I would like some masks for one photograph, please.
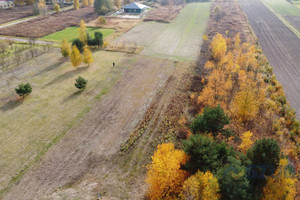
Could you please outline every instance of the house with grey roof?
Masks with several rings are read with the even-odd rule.
[[[149,6],[142,4],[134,2],[131,3],[126,5],[122,8],[124,11],[124,13],[133,14],[138,14],[144,12],[146,9],[151,8]]]

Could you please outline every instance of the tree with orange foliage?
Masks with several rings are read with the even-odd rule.
[[[243,134],[242,138],[241,136],[242,142],[239,147],[242,151],[244,153],[248,152],[247,151],[252,145],[254,143],[251,138],[253,135],[254,134],[250,131],[244,133]]]
[[[253,77],[251,73],[246,74],[246,72],[242,70],[239,74],[239,81],[241,85],[239,89],[239,90],[235,96],[233,104],[233,115],[242,122],[244,123],[247,121],[254,119],[258,112],[260,104],[261,96],[256,92],[258,92]]]
[[[193,199],[202,200],[216,200],[220,199],[219,188],[219,184],[217,178],[213,176],[213,174],[209,171],[205,172],[198,171],[197,173],[190,177],[184,182],[183,187],[183,188],[180,194],[180,198],[184,200],[189,200]]]
[[[186,164],[188,157],[182,150],[176,150],[173,143],[169,143],[158,145],[157,149],[152,157],[152,163],[146,166],[148,170],[147,174],[146,183],[150,186],[148,191],[150,199],[156,200],[159,199],[171,199],[180,193],[181,189],[182,189],[182,185],[187,175],[185,171],[180,169],[182,165]]]
[[[256,71],[259,65],[258,65],[256,57],[256,50],[254,45],[247,43],[243,43],[240,47],[235,49],[237,52],[238,57],[236,58],[237,62],[237,63],[243,70],[247,71],[251,70]]]
[[[297,179],[292,177],[291,175],[286,168],[286,167],[288,163],[287,159],[281,159],[280,162],[279,167],[276,171],[274,175],[274,176],[267,177],[267,182],[263,189],[263,196],[262,200],[283,200],[281,199],[290,200],[294,200],[297,194],[296,189]]]
[[[227,49],[226,41],[224,37],[220,34],[218,33],[213,39],[210,46],[212,55],[214,59],[214,60],[219,61],[226,55]]]
[[[231,77],[226,75],[223,71],[219,69],[216,69],[212,71],[207,80],[208,82],[204,89],[203,90],[200,94],[198,98],[197,103],[206,106],[215,107],[219,104],[220,104],[222,108],[226,108],[227,101],[230,94],[230,90],[232,89],[232,84]]]

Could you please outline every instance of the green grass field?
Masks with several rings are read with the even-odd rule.
[[[78,27],[70,27],[63,30],[49,35],[42,38],[40,39],[55,41],[61,41],[64,39],[66,39],[71,42],[79,36],[78,31]],[[102,32],[103,36],[104,37],[105,37],[111,34],[116,31],[113,29],[105,29],[101,28],[87,27],[87,33],[92,37],[94,37],[94,33],[97,32]]]
[[[83,64],[76,70],[67,59],[61,57],[59,50],[55,50],[55,52],[45,54],[37,58],[31,60],[14,69],[0,73],[0,87],[1,91],[0,96],[0,189],[0,196],[8,186],[22,175],[22,171],[30,167],[62,136],[74,125],[78,123],[84,114],[88,112],[93,103],[99,100],[120,77],[124,71],[132,66],[137,60],[136,56],[129,56],[123,53],[99,51],[94,53],[95,62],[89,67]],[[15,92],[16,85],[27,82],[31,83],[33,90],[31,94],[23,100],[19,99]],[[74,87],[75,80],[79,75],[87,79],[88,83],[85,91],[78,93],[78,89]],[[112,68],[112,62],[119,63],[116,67]]]
[[[298,8],[294,5],[290,3],[285,0],[262,0],[262,1],[273,9],[278,13],[283,16],[300,16],[300,9]]]
[[[196,60],[199,54],[199,50],[202,42],[202,36],[204,33],[209,15],[211,2],[205,3],[188,3],[176,18],[170,23],[146,22],[141,23],[130,31],[126,33],[118,39],[118,43],[135,43],[144,47],[143,54],[170,59],[171,58],[178,60]]]
[[[298,0],[294,0],[292,1],[295,6],[300,9],[300,1]]]

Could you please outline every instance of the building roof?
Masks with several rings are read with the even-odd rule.
[[[122,8],[125,9],[142,9],[149,8],[149,6],[146,6],[146,5],[134,2],[133,2],[129,4],[128,4]]]

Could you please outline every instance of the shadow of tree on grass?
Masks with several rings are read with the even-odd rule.
[[[22,104],[23,104],[24,100],[25,99],[20,98],[18,99],[9,101],[0,108],[0,110],[2,110],[4,112],[15,109],[16,108]]]
[[[53,70],[59,67],[69,59],[67,58],[62,57],[57,61],[59,62],[54,63],[40,71],[35,74],[34,77],[38,76],[42,74]]]
[[[43,86],[43,88],[45,88],[54,84],[59,83],[64,80],[77,75],[81,75],[79,74],[87,70],[88,69],[87,65],[86,67],[81,67],[77,69],[75,69],[71,71],[66,72],[63,74],[56,77],[52,80]]]
[[[76,92],[75,92],[67,97],[63,99],[62,104],[63,104],[78,97],[78,96],[84,91],[80,90]]]

